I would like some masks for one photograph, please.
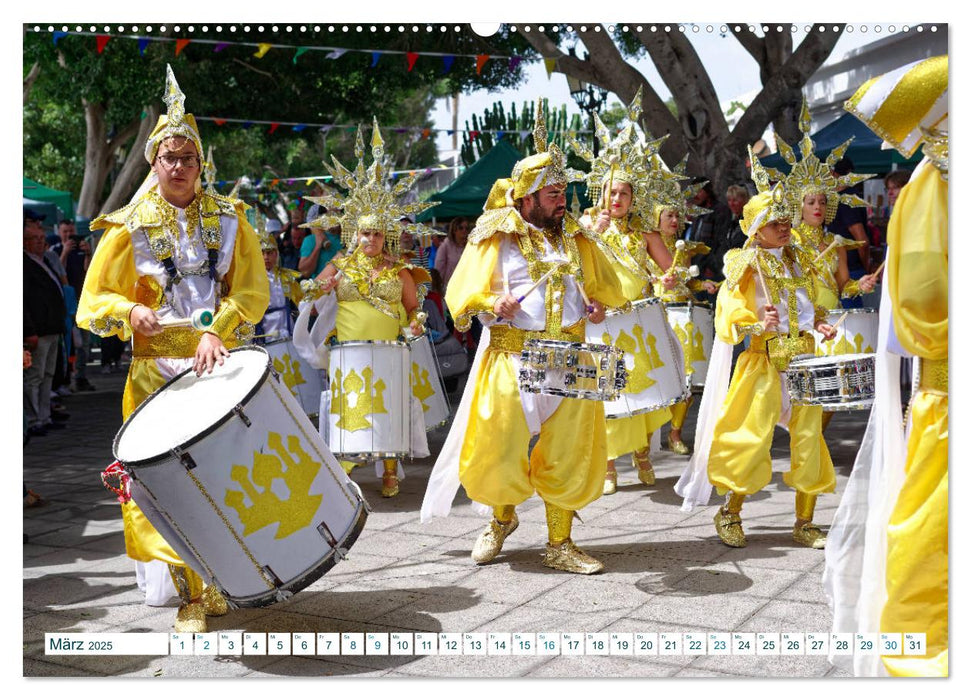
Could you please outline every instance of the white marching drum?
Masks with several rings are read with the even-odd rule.
[[[617,398],[604,404],[606,418],[628,417],[648,412],[672,405],[685,399],[688,393],[681,347],[658,299],[653,298],[632,302],[630,311],[624,313],[609,311],[603,323],[597,324],[586,323],[586,337],[589,342],[598,342],[613,346],[623,353],[627,370],[627,385]]]
[[[541,339],[531,339],[525,342],[521,355],[520,388],[526,391],[563,397],[607,401],[614,399],[626,384],[626,371],[624,365],[623,353],[610,345]]]
[[[291,339],[287,338],[267,343],[263,346],[271,358],[274,371],[279,375],[282,382],[289,388],[303,408],[304,412],[313,419],[317,418],[320,402],[320,397],[323,387],[321,371],[315,368],[302,358],[296,350]]]
[[[791,402],[798,405],[818,405],[829,411],[868,410],[872,405],[875,392],[875,354],[847,354],[829,357],[798,356],[791,362],[784,374]]]
[[[350,341],[336,343],[330,347],[329,375],[330,379],[330,399],[327,411],[327,442],[335,455],[348,461],[366,461],[406,457],[411,454],[411,353],[407,343],[399,341]],[[321,416],[321,425],[326,420]]]
[[[427,334],[423,334],[409,341],[411,352],[411,384],[413,397],[419,401],[424,415],[426,430],[431,430],[446,424],[450,416],[450,408],[435,353]]]
[[[877,341],[879,325],[879,315],[877,309],[867,308],[855,309],[832,309],[827,312],[827,323],[833,325],[846,313],[845,321],[837,328],[837,336],[832,340],[826,341],[823,336],[814,330],[813,334],[815,339],[817,356],[832,356],[854,354],[865,354],[874,353],[877,346]]]
[[[197,377],[191,369],[181,373],[155,392],[130,416],[115,438],[113,452],[131,478],[132,496],[152,524],[188,566],[213,583],[233,606],[265,606],[284,599],[314,582],[344,556],[364,526],[369,509],[356,485],[347,477],[287,387],[274,374],[266,351],[252,346],[233,350],[222,366],[217,364],[212,373]]]
[[[686,372],[691,387],[703,388],[708,369],[708,365],[714,340],[714,314],[709,303],[689,301],[685,303],[665,303],[668,319],[681,344],[685,357]]]

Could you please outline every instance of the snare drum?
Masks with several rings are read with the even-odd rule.
[[[531,339],[525,342],[521,357],[520,384],[521,390],[563,397],[607,401],[613,400],[626,385],[626,372],[622,352],[609,345],[540,339]]]
[[[350,341],[336,343],[330,347],[329,375],[330,379],[330,399],[327,414],[327,441],[335,455],[349,461],[366,461],[407,457],[411,452],[411,354],[407,343],[399,341]]]
[[[689,301],[685,303],[671,303],[665,304],[669,321],[682,346],[685,358],[685,369],[691,387],[704,388],[708,365],[714,340],[714,314],[709,303]]]
[[[784,375],[792,404],[820,406],[827,411],[867,410],[871,407],[875,392],[875,354],[847,354],[830,357],[797,356],[790,364]]]
[[[624,356],[627,369],[627,385],[620,396],[604,405],[606,418],[626,417],[653,411],[683,401],[687,395],[684,366],[679,344],[658,298],[633,301],[629,312],[608,311],[604,322],[597,324],[586,323],[586,337],[589,342],[599,342],[616,347]]]
[[[313,419],[317,418],[320,401],[320,395],[323,388],[321,371],[313,367],[301,357],[295,348],[291,339],[287,338],[267,343],[263,346],[271,358],[274,371],[278,374],[281,380],[291,391],[297,399],[306,414]]]
[[[114,440],[113,452],[131,478],[132,496],[152,524],[188,565],[214,584],[232,605],[248,607],[271,605],[312,584],[343,557],[361,532],[369,510],[356,485],[347,477],[287,387],[275,375],[265,350],[251,346],[232,350],[223,365],[198,378],[191,369],[176,376],[143,402],[124,424]]]
[[[450,408],[435,353],[427,334],[422,335],[409,341],[411,352],[411,378],[412,394],[420,403],[423,413],[426,430],[431,430],[446,424],[450,416]]]
[[[879,315],[877,309],[867,308],[856,308],[854,309],[832,309],[827,312],[827,323],[833,326],[843,314],[847,313],[846,319],[837,330],[837,335],[833,340],[827,341],[818,332],[813,331],[816,344],[816,356],[832,356],[852,354],[867,354],[874,353],[877,346],[877,341],[879,325]]]

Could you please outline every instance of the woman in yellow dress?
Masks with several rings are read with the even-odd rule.
[[[695,255],[710,253],[708,246],[697,242],[681,241],[680,236],[683,232],[688,216],[697,216],[708,211],[692,204],[693,196],[705,183],[699,183],[682,191],[676,180],[664,181],[652,192],[655,202],[649,223],[651,229],[646,235],[647,250],[650,258],[648,265],[654,276],[654,294],[667,303],[683,303],[696,300],[694,292],[703,290],[711,294],[717,293],[718,284],[710,280],[698,280],[691,276],[690,260]],[[676,454],[687,455],[690,451],[681,436],[686,414],[694,399],[689,395],[686,400],[671,407],[671,426],[668,438],[668,446]],[[694,343],[693,332],[678,334],[685,354],[685,367],[687,375],[692,373],[691,355]],[[684,167],[683,162],[673,173],[682,174]],[[674,279],[674,284],[670,285],[669,279]]]
[[[312,299],[337,290],[336,337],[337,342],[360,341],[396,341],[406,327],[413,336],[423,334],[426,317],[418,298],[417,284],[431,282],[427,270],[412,266],[398,255],[398,245],[401,233],[404,229],[427,241],[434,232],[424,225],[401,222],[402,217],[417,214],[436,202],[399,203],[400,198],[412,187],[418,175],[407,178],[392,188],[384,154],[384,143],[375,119],[371,144],[373,161],[365,172],[363,164],[363,138],[359,129],[356,152],[360,161],[354,174],[335,161],[335,168],[328,167],[337,182],[350,190],[346,198],[335,195],[307,198],[333,212],[342,210],[343,214],[327,214],[302,226],[329,229],[340,224],[343,246],[351,253],[336,256],[313,281],[303,284],[307,297]],[[395,497],[400,490],[397,459],[385,459],[382,480],[382,497]],[[349,473],[358,463],[342,460],[345,470]]]

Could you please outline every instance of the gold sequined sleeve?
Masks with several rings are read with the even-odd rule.
[[[622,307],[629,302],[623,291],[621,282],[606,256],[597,246],[587,239],[577,236],[577,249],[580,254],[583,276],[583,283],[586,294],[591,299],[595,299],[605,306],[615,308]]]
[[[503,235],[493,235],[476,242],[467,244],[456,268],[447,286],[445,302],[455,321],[456,328],[461,331],[469,330],[472,317],[480,313],[493,314],[494,302],[501,296],[492,289],[492,278],[498,262],[500,247]]]
[[[125,225],[117,224],[109,227],[103,235],[88,268],[77,311],[76,322],[79,327],[88,329],[100,336],[106,337],[116,335],[123,340],[129,340],[132,330],[128,321],[131,310],[136,305],[135,296],[137,281],[131,237]]]
[[[263,317],[269,302],[269,285],[258,240],[255,233],[239,206],[237,210],[238,225],[232,261],[224,279],[228,288],[213,322],[212,331],[225,341],[241,322],[258,323]]]
[[[765,332],[756,312],[754,272],[750,269],[744,273],[735,286],[722,285],[717,296],[715,328],[717,334],[726,343],[734,345],[742,341],[745,335],[760,334]]]

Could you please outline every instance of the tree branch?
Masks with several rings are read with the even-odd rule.
[[[23,104],[26,104],[33,85],[40,74],[41,70],[40,63],[36,61],[32,66],[26,77],[23,80]]]
[[[273,75],[267,72],[258,69],[252,66],[246,62],[238,58],[232,58],[233,61],[250,70],[257,73],[272,79],[274,79]]]
[[[743,47],[756,61],[760,66],[763,64],[765,56],[764,41],[748,29],[748,23],[726,23],[732,29],[732,34]],[[734,32],[734,26],[740,26],[740,31]]]

